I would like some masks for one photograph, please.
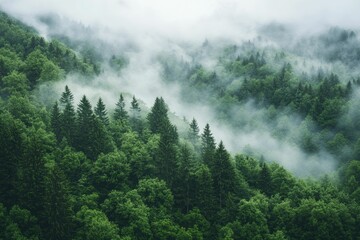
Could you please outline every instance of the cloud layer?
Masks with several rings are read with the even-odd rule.
[[[79,22],[87,26],[97,26],[101,28],[105,27],[108,31],[121,33],[135,38],[141,36],[150,36],[184,41],[195,40],[202,41],[206,38],[219,38],[232,39],[243,38],[243,35],[251,33],[258,25],[273,22],[277,22],[291,25],[302,31],[314,31],[324,27],[337,26],[348,28],[357,28],[360,21],[360,2],[356,0],[335,0],[331,1],[323,0],[289,0],[254,0],[250,1],[236,0],[153,0],[149,1],[145,0],[64,0],[60,1],[54,0],[0,0],[0,7],[14,15],[22,18],[26,18],[28,22],[35,24],[35,16],[51,13]]]

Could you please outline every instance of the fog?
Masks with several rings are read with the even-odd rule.
[[[196,118],[201,128],[209,123],[217,141],[223,140],[227,148],[233,153],[253,150],[259,155],[264,155],[267,160],[278,162],[299,176],[315,176],[330,172],[335,168],[336,162],[331,155],[322,150],[310,156],[289,140],[296,136],[299,124],[298,116],[288,115],[287,133],[283,140],[276,138],[271,131],[271,126],[263,119],[264,111],[249,104],[234,110],[234,116],[241,118],[248,126],[240,130],[235,130],[219,121],[211,106],[201,103],[186,103],[181,98],[181,87],[175,83],[165,83],[162,79],[162,67],[158,59],[164,52],[191,64],[195,61],[193,52],[197,50],[206,39],[218,46],[229,44],[240,44],[244,41],[255,39],[270,24],[279,23],[287,29],[279,35],[284,41],[278,45],[284,44],[309,33],[313,34],[323,31],[332,25],[344,28],[358,28],[359,19],[360,2],[354,0],[328,1],[292,0],[294,1],[278,0],[269,1],[263,0],[244,1],[230,0],[175,0],[171,1],[161,0],[144,1],[138,0],[65,0],[61,1],[37,0],[0,0],[1,9],[37,29],[41,35],[49,39],[55,34],[60,34],[76,40],[93,40],[92,44],[101,43],[103,53],[123,54],[129,61],[128,66],[122,70],[121,74],[113,72],[104,64],[104,70],[99,76],[85,84],[81,77],[74,75],[69,76],[63,81],[50,85],[42,85],[40,93],[44,99],[49,91],[60,93],[67,83],[74,94],[76,103],[84,93],[94,102],[101,96],[109,109],[113,108],[120,93],[124,93],[128,100],[134,95],[144,102],[143,108],[151,107],[156,96],[162,96],[174,114],[189,119]],[[216,64],[216,58],[205,54],[195,60],[211,70]],[[48,16],[55,16],[55,25],[48,25],[41,19]]]
[[[86,26],[105,28],[104,35],[108,31],[122,33],[119,35],[127,35],[135,39],[149,35],[178,41],[183,40],[187,41],[192,40],[202,41],[206,38],[220,38],[229,39],[244,38],[244,34],[249,34],[259,25],[274,22],[291,25],[302,31],[314,31],[325,27],[336,26],[347,28],[357,28],[359,20],[358,12],[360,8],[360,2],[356,0],[336,0],[332,1],[320,0],[313,1],[309,0],[274,0],[270,1],[266,0],[241,1],[237,0],[153,0],[149,1],[143,0],[108,0],[104,1],[98,0],[65,0],[61,1],[51,0],[1,0],[0,5],[4,10],[32,24],[36,24],[38,16],[51,13],[75,21],[80,22]]]

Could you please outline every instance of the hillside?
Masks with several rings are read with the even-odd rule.
[[[108,56],[109,49],[104,49],[104,56],[90,55],[80,50],[83,43],[91,49],[93,43],[73,41],[67,36],[41,37],[36,30],[1,12],[0,21],[0,239],[233,239],[356,239],[360,234],[360,138],[357,102],[359,80],[354,69],[359,59],[347,60],[350,51],[339,50],[336,44],[328,40],[323,42],[332,46],[328,52],[317,52],[315,60],[308,55],[298,53],[292,48],[273,47],[255,39],[238,45],[206,41],[200,46],[189,47],[180,57],[170,49],[148,59],[160,70],[161,82],[151,81],[153,72],[147,70],[143,55],[121,53]],[[327,69],[310,65],[324,57],[323,67],[340,60],[347,74],[334,67]],[[195,118],[182,120],[182,112],[192,114],[198,109],[210,109],[212,114],[197,112],[200,122]],[[147,87],[154,93],[159,87],[167,97],[160,95],[152,98],[152,104],[148,105]],[[356,42],[357,37],[350,32],[344,40],[340,33],[340,41]],[[179,98],[178,109],[170,109]],[[338,35],[337,29],[328,34]],[[341,43],[344,49],[352,48]]]

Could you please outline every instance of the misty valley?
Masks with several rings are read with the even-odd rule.
[[[306,27],[263,19],[255,25],[242,25],[241,21],[250,21],[233,12],[218,7],[217,1],[186,3],[175,11],[172,4],[157,0],[154,8],[141,1],[114,1],[89,3],[88,13],[75,3],[46,3],[42,1],[0,0],[0,239],[11,240],[71,239],[76,240],[109,240],[152,239],[156,240],[247,239],[360,239],[360,31],[341,22],[305,31]],[[31,14],[30,3],[40,5]],[[229,0],[235,11],[238,5]],[[108,16],[99,13],[99,6]],[[207,15],[220,10],[221,14]],[[184,18],[177,16],[190,12]]]

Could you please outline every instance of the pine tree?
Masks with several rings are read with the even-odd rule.
[[[199,140],[200,139],[199,132],[199,128],[196,120],[194,117],[189,126],[190,126],[189,133],[188,132],[188,137],[194,148],[196,152],[200,151],[199,146],[200,145]]]
[[[85,95],[84,95],[80,102],[78,106],[77,113],[77,130],[76,145],[77,149],[84,152],[89,158],[94,159],[95,156],[93,155],[92,142],[95,139],[91,138],[94,136],[93,131],[94,131],[93,127],[95,122],[95,116],[93,113],[91,105]]]
[[[348,81],[347,85],[346,86],[346,91],[345,89],[346,96],[350,96],[353,91],[352,89],[352,85],[351,81]]]
[[[54,133],[56,137],[58,142],[60,142],[62,139],[62,131],[61,124],[62,126],[61,119],[61,113],[58,104],[58,102],[56,101],[52,109],[51,116],[51,126]]]
[[[214,183],[214,187],[216,199],[217,204],[220,209],[223,207],[227,200],[227,196],[231,193],[235,193],[236,175],[235,170],[230,160],[230,155],[226,150],[224,146],[222,140],[217,148],[215,154],[213,166],[210,168],[212,173]]]
[[[139,104],[134,95],[131,104],[130,112],[131,110],[131,117],[130,122],[133,130],[139,133],[143,132],[142,131],[142,124],[140,116],[141,108],[140,110]]]
[[[156,98],[155,102],[148,117],[151,132],[160,134],[159,147],[157,157],[157,168],[159,177],[163,179],[171,186],[174,179],[174,175],[176,167],[176,159],[178,139],[178,135],[176,127],[171,124],[169,119],[167,115],[167,109],[164,100],[161,98]]]
[[[106,126],[108,126],[109,122],[109,120],[107,116],[107,113],[106,108],[101,98],[100,97],[94,110],[94,112],[95,114],[102,123]]]
[[[177,170],[176,174],[177,180],[175,183],[174,190],[175,203],[179,209],[182,209],[182,212],[187,213],[189,212],[193,197],[193,186],[192,182],[191,173],[194,167],[193,153],[187,144],[180,145],[179,154],[179,158],[177,162]]]
[[[66,86],[64,91],[60,100],[60,102],[64,107],[64,109],[60,117],[61,121],[61,134],[60,134],[62,138],[65,137],[69,144],[73,146],[75,142],[76,120],[76,115],[75,110],[73,104],[73,96],[69,88]]]
[[[194,191],[194,201],[193,205],[201,210],[202,214],[209,220],[212,219],[216,209],[214,205],[215,204],[213,184],[213,180],[210,169],[205,165],[201,164],[193,174],[194,182],[194,189],[196,189],[196,191]]]
[[[62,94],[60,99],[60,103],[64,106],[66,106],[68,104],[73,104],[73,95],[70,90],[68,86],[66,84],[65,89],[65,90]]]
[[[159,146],[157,158],[157,167],[158,173],[160,178],[164,179],[171,187],[175,176],[177,157],[177,150],[178,136],[176,127],[170,124],[163,126],[160,136]]]
[[[37,217],[42,216],[44,209],[43,203],[45,191],[45,179],[47,171],[46,166],[47,162],[45,156],[53,151],[55,140],[52,134],[47,133],[44,129],[40,128],[30,127],[24,135],[23,155],[19,164],[17,176],[17,193],[19,197],[19,201],[21,206],[28,209]]]
[[[114,120],[125,121],[129,120],[128,119],[128,114],[126,110],[125,109],[125,102],[122,94],[120,94],[120,96],[119,100],[116,104],[116,106],[115,111],[113,116],[114,118]]]
[[[216,147],[214,138],[211,133],[209,124],[206,124],[203,134],[201,135],[202,143],[201,150],[203,162],[209,166],[209,168],[211,168],[213,163]]]
[[[149,123],[150,129],[153,133],[161,133],[162,129],[162,127],[169,124],[169,120],[167,114],[168,111],[165,103],[163,99],[164,98],[156,98],[155,102],[150,112],[147,117]]]
[[[48,239],[54,240],[69,239],[71,235],[72,221],[72,217],[73,213],[71,209],[71,205],[69,195],[69,188],[64,174],[56,164],[50,171],[46,178],[45,189],[46,190],[45,195],[44,203],[45,213],[45,222],[43,228],[48,231],[44,232]]]
[[[134,115],[137,115],[140,111],[139,103],[138,102],[136,98],[135,97],[134,95],[131,103],[131,110],[132,110]]]
[[[23,141],[24,125],[18,120],[13,117],[9,112],[5,111],[4,113],[0,113],[0,160],[0,195],[1,203],[8,207],[12,206],[16,201],[17,203],[17,198],[14,190],[15,186],[17,172],[20,159],[22,159]]]
[[[259,173],[258,180],[258,188],[264,193],[268,196],[270,196],[272,191],[271,186],[271,174],[269,168],[265,162],[262,162],[260,165],[261,168]]]
[[[95,160],[100,153],[105,153],[111,151],[113,147],[112,144],[113,144],[106,131],[103,124],[96,118],[92,110],[92,106],[84,94],[78,106],[77,115],[77,130],[76,143],[75,145],[77,149],[84,152],[90,159]]]

